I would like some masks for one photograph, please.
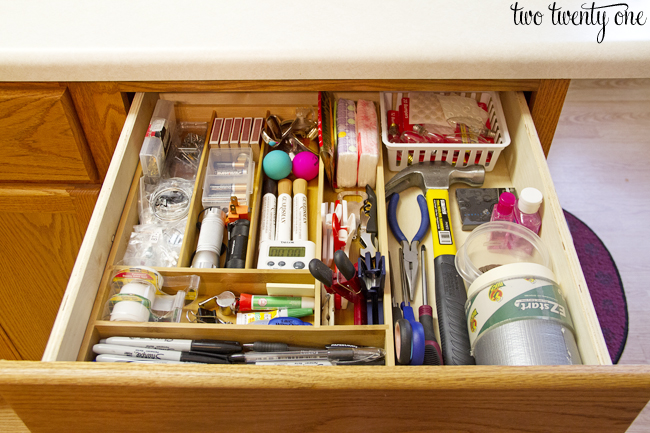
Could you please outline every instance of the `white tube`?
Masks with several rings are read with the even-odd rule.
[[[306,180],[302,179],[295,179],[293,186],[294,193],[293,202],[293,231],[292,236],[294,241],[308,241],[308,219],[307,198],[306,194],[307,184]]]
[[[290,180],[284,179],[278,182],[278,192],[279,192],[277,208],[276,229],[275,241],[290,241],[292,233],[291,229],[292,221],[291,215],[292,213],[292,207],[291,205],[292,201],[291,194],[292,184]]]

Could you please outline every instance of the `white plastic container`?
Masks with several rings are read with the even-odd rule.
[[[431,92],[440,95],[455,95],[469,97],[487,105],[491,129],[495,134],[494,143],[435,143],[391,143],[388,139],[388,128],[387,111],[398,108],[392,106],[393,94],[397,94],[397,101],[401,101],[402,97],[407,97],[410,92],[381,92],[380,100],[382,140],[388,151],[388,162],[390,171],[399,171],[418,161],[445,161],[458,167],[463,167],[474,164],[484,165],[486,171],[491,171],[495,166],[501,151],[510,144],[510,137],[506,125],[505,118],[498,93],[494,92]]]

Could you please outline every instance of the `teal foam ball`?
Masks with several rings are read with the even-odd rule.
[[[280,180],[286,178],[291,173],[292,167],[292,162],[288,154],[280,150],[275,150],[270,152],[269,152],[263,160],[263,170],[268,177],[275,180]]]

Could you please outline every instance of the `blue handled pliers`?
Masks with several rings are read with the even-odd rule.
[[[406,278],[410,300],[414,302],[415,292],[415,286],[417,279],[419,243],[423,240],[426,233],[429,227],[429,218],[426,200],[423,195],[418,195],[417,200],[420,208],[421,218],[421,223],[418,231],[410,243],[401,230],[397,221],[397,207],[399,199],[399,194],[395,193],[390,197],[387,211],[388,213],[388,224],[394,236],[402,246],[403,252],[403,269],[406,274]]]

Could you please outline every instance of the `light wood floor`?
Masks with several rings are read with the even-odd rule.
[[[629,316],[629,330],[627,343],[620,364],[650,364],[650,291],[647,283],[650,279],[650,174],[650,79],[642,80],[604,80],[572,81],[549,155],[548,163],[562,207],[585,222],[602,240],[614,258],[622,279],[627,299]],[[650,404],[627,432],[650,432]]]

